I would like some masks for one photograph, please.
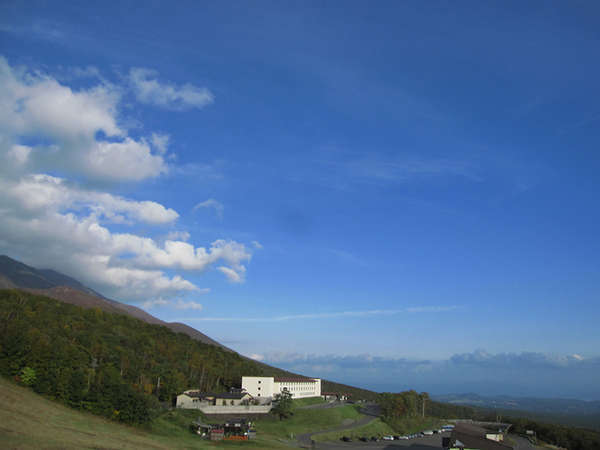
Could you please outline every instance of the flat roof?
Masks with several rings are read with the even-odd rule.
[[[311,378],[295,377],[275,377],[274,380],[276,382],[299,382],[312,383],[316,383],[316,380]]]

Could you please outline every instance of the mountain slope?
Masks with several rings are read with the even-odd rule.
[[[201,342],[218,346],[229,351],[231,350],[197,330],[184,324],[175,322],[171,323],[160,320],[140,308],[109,299],[105,297],[71,277],[50,269],[37,269],[15,260],[5,255],[0,255],[0,288],[10,289],[19,288],[35,294],[47,296],[64,302],[87,308],[99,308],[106,312],[126,314],[150,324],[163,325],[178,333],[183,333]]]

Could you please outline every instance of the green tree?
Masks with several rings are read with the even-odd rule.
[[[280,420],[290,417],[293,413],[292,412],[292,398],[291,393],[286,390],[276,396],[274,400],[275,404],[271,411],[274,414],[278,416]]]
[[[35,370],[32,368],[27,366],[22,369],[20,378],[23,383],[28,386],[31,386],[35,384],[36,380],[37,379]]]

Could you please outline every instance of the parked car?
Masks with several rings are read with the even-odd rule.
[[[394,439],[394,437],[390,435],[386,435],[385,437],[384,435],[382,439],[388,441],[393,441]]]
[[[369,439],[368,438],[363,436],[364,437],[360,437],[359,440],[363,442],[368,442]]]
[[[379,440],[378,437],[374,436],[372,436],[370,440],[373,442],[377,442]]]
[[[352,442],[352,439],[351,438],[347,436],[343,436],[343,437],[339,439],[345,442]]]
[[[422,432],[422,435],[426,436],[430,436],[434,434],[435,433],[431,430],[426,430]]]
[[[408,440],[409,438],[409,436],[405,435],[403,435],[399,437],[399,440]]]

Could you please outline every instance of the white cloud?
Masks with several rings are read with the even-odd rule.
[[[222,219],[223,217],[224,209],[224,205],[218,201],[212,198],[195,205],[193,209],[195,210],[203,208],[214,209],[215,212],[217,216],[218,217]]]
[[[167,300],[160,298],[152,300],[146,301],[141,304],[142,308],[147,309],[151,309],[157,306],[164,306],[170,304]]]
[[[41,174],[37,174],[23,177],[17,181],[0,182],[7,200],[12,200],[19,203],[24,210],[44,212],[51,211],[57,212],[67,210],[89,211],[109,221],[123,222],[125,219],[131,221],[135,220],[153,224],[169,223],[175,221],[179,216],[177,212],[158,203],[151,201],[134,201],[107,193],[82,189],[68,185],[64,179]]]
[[[174,304],[175,308],[183,310],[188,310],[188,309],[200,311],[203,308],[201,304],[196,302],[192,301],[185,302],[185,301],[180,300]]]
[[[173,110],[184,110],[194,108],[201,108],[213,102],[215,97],[207,88],[201,88],[188,84],[177,86],[173,84],[159,82],[157,79],[157,72],[149,69],[141,68],[132,68],[129,73],[129,80],[138,101],[148,104],[152,104]]]
[[[167,234],[166,240],[188,241],[189,240],[191,236],[189,232],[183,231],[172,231]]]
[[[194,301],[189,301],[177,300],[176,302],[172,301],[159,297],[159,298],[143,302],[141,306],[146,309],[151,309],[155,307],[160,306],[159,307],[172,306],[177,309],[182,310],[194,310],[198,311],[202,310],[203,306],[199,303]],[[200,289],[195,292],[196,294],[200,293],[201,294],[206,293],[210,291],[210,289]]]
[[[155,147],[159,154],[163,155],[166,154],[170,140],[170,135],[164,134],[152,133],[151,138],[151,144]]]
[[[143,141],[139,142],[126,137],[122,142],[95,142],[88,150],[83,166],[89,174],[101,179],[119,181],[139,181],[167,172],[167,167],[162,156],[153,154],[149,146]]]
[[[28,146],[22,145],[14,145],[9,149],[7,154],[9,158],[13,159],[16,164],[20,166],[20,165],[24,165],[28,161],[32,148]]]
[[[257,361],[263,361],[265,356],[260,354],[254,353],[250,355],[249,354],[249,359],[250,358]]]
[[[237,272],[234,270],[230,268],[223,266],[216,268],[223,273],[224,274],[225,274],[229,281],[233,283],[239,283],[243,282],[244,278],[243,277],[243,272],[241,273]]]
[[[86,176],[97,180],[137,181],[167,172],[167,166],[161,154],[154,154],[145,140],[135,140],[118,124],[121,93],[119,87],[106,83],[101,83],[94,87],[75,91],[46,74],[28,73],[24,68],[12,68],[4,58],[0,56],[0,154],[6,162],[0,169],[6,177],[31,171],[43,172],[53,170]],[[24,146],[23,140],[35,141],[39,144]]]
[[[161,245],[153,239],[132,233],[112,233],[101,221],[129,223],[142,222],[157,224],[175,221],[178,213],[157,203],[148,201],[137,202],[106,193],[83,190],[67,185],[63,179],[46,175],[31,175],[17,181],[3,179],[0,183],[0,249],[16,257],[34,253],[38,261],[45,261],[45,266],[56,268],[92,284],[103,292],[109,292],[127,300],[153,298],[157,296],[167,297],[182,292],[199,291],[194,284],[177,275],[169,277],[162,270],[175,269],[202,271],[218,262],[226,263],[227,277],[242,281],[246,270],[244,263],[250,260],[251,255],[243,244],[234,241],[216,240],[208,248],[195,246],[183,241],[167,240]]]
[[[255,240],[251,242],[251,243],[255,248],[261,250],[259,249],[263,249],[263,245],[259,242]]]
[[[180,215],[174,210],[151,200],[137,200],[85,187],[89,181],[103,181],[92,185],[114,186],[106,181],[138,181],[159,175],[168,169],[162,156],[168,151],[169,135],[152,133],[149,138],[134,139],[120,123],[119,105],[122,89],[103,81],[93,88],[74,90],[50,76],[13,67],[0,55],[0,251],[34,266],[52,268],[73,276],[106,295],[129,301],[145,301],[145,307],[159,306],[190,292],[201,294],[207,292],[181,276],[175,271],[204,271],[214,265],[228,269],[227,277],[243,280],[251,253],[243,244],[228,240],[216,240],[207,247],[196,247],[187,242],[191,238],[188,232],[172,232],[164,242],[143,235],[136,226],[140,224],[161,225],[174,223]],[[169,91],[172,100],[187,105],[194,104],[197,88],[184,87]],[[201,310],[198,302],[180,300],[169,304],[175,308]],[[115,223],[132,226],[131,232],[115,231],[109,227]],[[74,175],[80,184],[68,182],[69,175]],[[54,170],[61,172],[61,177],[47,175]],[[97,76],[94,69],[80,73]]]

